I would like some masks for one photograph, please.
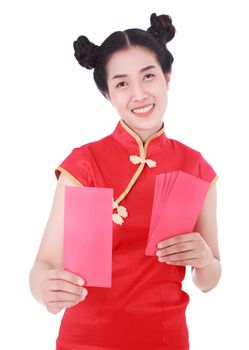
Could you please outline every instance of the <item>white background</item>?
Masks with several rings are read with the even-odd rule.
[[[175,59],[172,74],[168,108],[164,117],[166,136],[179,140],[200,151],[217,172],[219,236],[223,274],[219,286],[208,293],[202,293],[193,285],[189,270],[183,286],[192,298],[187,313],[191,344],[191,350],[248,349],[248,283],[247,279],[248,249],[248,129],[246,122],[248,115],[248,39],[249,27],[245,1],[153,1],[153,5],[146,1],[67,1],[63,0],[37,1],[10,1],[0,2],[0,45],[1,123],[0,127],[1,173],[1,244],[0,248],[1,276],[1,332],[0,349],[54,349],[59,325],[62,314],[52,315],[32,298],[29,288],[28,278],[51,207],[56,181],[54,170],[73,148],[105,136],[113,131],[119,119],[115,110],[96,88],[92,76],[93,72],[82,68],[74,58],[72,43],[82,33],[98,46],[113,31],[135,27],[147,29],[151,12],[171,14],[177,32],[176,36],[168,45]]]

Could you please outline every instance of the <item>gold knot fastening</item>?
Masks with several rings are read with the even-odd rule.
[[[117,213],[113,214],[112,216],[113,222],[117,224],[122,225],[124,221],[123,218],[126,218],[128,215],[127,209],[123,206],[118,206],[118,205],[113,199],[113,209],[117,209]]]
[[[134,164],[145,163],[150,167],[148,168],[156,167],[157,162],[150,159],[144,159],[136,155],[132,155],[129,157],[130,161]]]

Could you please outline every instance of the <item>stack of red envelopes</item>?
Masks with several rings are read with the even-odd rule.
[[[210,185],[210,183],[182,171],[174,171],[163,174],[156,175],[152,212],[147,245],[145,255],[149,256],[153,256],[157,250],[157,244],[161,241],[176,235],[186,233],[192,232],[199,214],[205,197]]]

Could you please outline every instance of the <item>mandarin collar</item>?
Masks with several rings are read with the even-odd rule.
[[[161,129],[154,133],[148,138],[143,145],[143,141],[137,133],[126,124],[124,120],[120,119],[115,129],[111,135],[117,141],[130,153],[140,154],[140,156],[148,156],[155,153],[159,151],[164,147],[168,140],[164,130],[164,121]]]

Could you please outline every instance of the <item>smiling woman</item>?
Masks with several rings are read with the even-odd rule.
[[[101,139],[75,148],[55,170],[58,182],[53,205],[36,260],[30,274],[30,284],[34,297],[48,308],[49,312],[56,313],[65,308],[57,340],[57,350],[112,349],[142,349],[189,350],[188,330],[185,313],[190,297],[181,289],[186,266],[192,266],[194,284],[205,292],[215,287],[219,280],[221,272],[217,237],[215,171],[203,157],[200,152],[166,136],[163,119],[168,103],[168,93],[173,57],[165,45],[175,36],[175,29],[170,16],[152,14],[150,18],[151,24],[147,31],[139,29],[130,29],[114,32],[99,46],[92,43],[85,36],[81,36],[74,42],[75,56],[81,66],[90,69],[94,68],[94,79],[98,88],[106,99],[112,103],[120,118],[113,132]],[[85,280],[71,272],[63,270],[63,222],[64,190],[67,185],[107,188],[113,188],[113,215],[112,288],[89,287]],[[156,176],[162,173],[169,173],[180,170],[208,183],[208,192],[192,232],[181,232],[176,236],[158,242],[157,251],[154,256],[146,256],[145,253],[150,225]]]
[[[112,55],[106,66],[108,90],[107,96],[121,117],[141,138],[145,142],[150,135],[160,130],[162,126],[162,119],[167,106],[167,92],[169,83],[170,73],[163,73],[162,69],[154,53],[149,50],[139,46],[132,46],[132,47]],[[122,69],[123,66],[129,74],[115,74]],[[125,85],[120,86],[121,83]]]

